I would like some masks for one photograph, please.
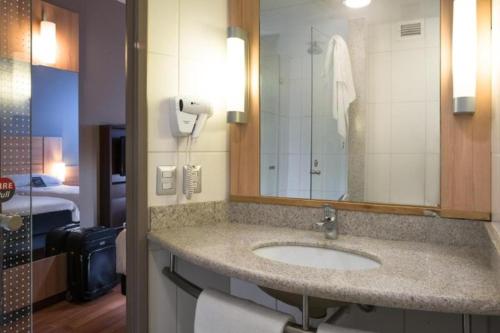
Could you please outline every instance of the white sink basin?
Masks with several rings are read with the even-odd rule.
[[[378,262],[363,256],[339,250],[308,246],[290,245],[277,245],[258,248],[252,251],[258,256],[276,261],[293,265],[317,268],[321,268],[339,270],[365,270],[377,268],[381,266]]]

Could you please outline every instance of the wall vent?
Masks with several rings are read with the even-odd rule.
[[[423,36],[423,22],[421,21],[413,21],[409,22],[405,22],[400,24],[400,38],[402,39],[415,38],[422,38]]]

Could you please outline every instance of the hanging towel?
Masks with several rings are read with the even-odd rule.
[[[333,67],[332,94],[332,107],[333,117],[337,122],[337,131],[342,138],[346,139],[349,123],[349,119],[348,110],[350,105],[356,98],[356,94],[352,74],[352,70],[348,47],[344,39],[338,35],[333,35],[328,44],[325,56],[324,75],[330,78],[330,73]]]
[[[324,323],[322,323],[318,328],[317,333],[375,333],[361,330],[347,328],[336,326],[331,325]]]
[[[237,298],[214,290],[206,289],[201,294],[198,299],[195,312],[194,333],[260,333],[264,332],[269,333],[282,333],[287,323],[292,320],[291,316],[273,311],[249,301]]]

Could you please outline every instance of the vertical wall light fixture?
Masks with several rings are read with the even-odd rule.
[[[477,15],[476,0],[453,0],[453,20],[452,53],[453,88],[454,108],[454,112],[458,114],[473,114],[475,110],[477,71]]]
[[[57,55],[57,46],[56,27],[56,23],[45,20],[42,20],[40,24],[40,31],[38,43],[37,48],[38,56],[38,60],[43,64],[51,65],[56,63]]]
[[[248,81],[249,77],[248,70],[248,39],[246,31],[238,27],[228,27],[227,44],[227,123],[247,123],[248,100],[249,98],[248,94],[249,86]]]
[[[54,162],[51,168],[51,175],[56,178],[62,182],[64,182],[66,178],[66,164],[63,162]]]

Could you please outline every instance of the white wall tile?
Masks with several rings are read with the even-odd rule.
[[[182,193],[182,169],[185,164],[186,158],[186,153],[178,153],[178,168],[180,176],[178,178],[178,183],[179,203],[216,201],[222,201],[228,199],[229,183],[229,167],[228,154],[224,152],[193,152],[191,155],[191,165],[202,165],[202,192],[198,194],[193,194],[192,199],[188,201]]]
[[[392,141],[392,153],[398,154],[425,153],[426,117],[426,103],[394,103],[392,107],[392,119],[391,123]]]
[[[260,181],[261,185],[261,194],[269,196],[276,196],[278,193],[278,159],[277,154],[261,154],[261,161],[260,159],[261,167],[261,177]]]
[[[300,188],[300,170],[301,172],[300,161],[301,155],[299,154],[288,154],[288,163],[287,184],[287,188],[290,189],[295,190],[299,190]]]
[[[227,24],[227,0],[213,0],[209,1],[201,0],[180,0],[180,16],[179,51],[181,58],[186,58],[203,61],[219,57],[224,57],[225,53]]]
[[[278,154],[279,133],[276,129],[278,128],[278,115],[273,113],[265,112],[261,112],[261,154]]]
[[[380,24],[373,24],[368,27],[367,50],[369,53],[384,52],[391,51],[391,41],[392,37],[391,28],[391,23],[382,23]]]
[[[397,51],[392,53],[392,100],[395,102],[406,102],[425,101],[426,97],[426,70],[425,49],[414,49],[412,50]]]
[[[311,173],[310,175],[311,167],[311,155],[309,154],[301,154],[300,157],[300,182],[299,189],[303,191],[308,191],[310,190],[311,182]]]
[[[368,126],[366,127],[367,135],[367,151],[370,153],[391,153],[391,123],[392,119],[391,114],[391,103],[378,103],[376,104],[368,104],[367,107]]]
[[[366,179],[365,196],[367,201],[376,202],[389,202],[390,198],[390,193],[391,159],[389,154],[368,154],[366,157]]]
[[[368,102],[373,103],[382,103],[391,101],[391,52],[384,52],[382,53],[377,53],[369,55],[368,60],[369,65],[368,68],[369,81],[368,94]]]
[[[148,206],[159,206],[172,205],[177,204],[177,195],[163,195],[159,196],[156,192],[157,168],[159,166],[164,166],[171,165],[176,166],[178,160],[177,153],[150,152],[148,155]],[[178,179],[182,177],[182,170],[178,169],[177,172],[177,177]],[[179,194],[179,189],[182,193],[182,189],[177,188]]]
[[[425,205],[432,206],[438,206],[440,202],[440,154],[426,154],[425,179]]]
[[[217,75],[217,69],[222,67],[222,59],[216,61],[205,63],[181,58],[180,65],[179,94],[184,95],[198,96],[206,100],[212,104],[214,113],[212,117],[208,119],[204,129],[199,139],[194,142],[192,146],[192,151],[228,151],[228,126],[226,122],[225,102],[223,82],[220,75]],[[187,138],[183,138],[179,140],[179,149],[185,150]]]
[[[426,99],[429,101],[440,101],[440,79],[441,81],[440,72],[440,49],[437,47],[433,48],[429,48],[425,49],[426,73]]]
[[[148,73],[147,78],[148,90],[147,94],[148,112],[148,151],[176,152],[177,148],[177,139],[171,135],[169,112],[171,112],[171,107],[168,99],[178,94],[178,75],[177,58],[170,56],[152,53],[148,53]]]
[[[179,17],[179,0],[150,0],[148,3],[148,51],[170,55],[177,56],[178,52]]]
[[[425,189],[425,154],[401,154],[399,155],[392,155],[391,160],[391,191],[390,202],[402,204],[419,205],[424,205]]]
[[[432,102],[427,102],[426,107],[426,152],[428,153],[439,154],[440,152],[440,104],[439,100]]]
[[[425,45],[426,47],[439,48],[440,46],[440,18],[438,17],[429,17],[424,20],[425,26]],[[439,11],[439,9],[436,10]]]

